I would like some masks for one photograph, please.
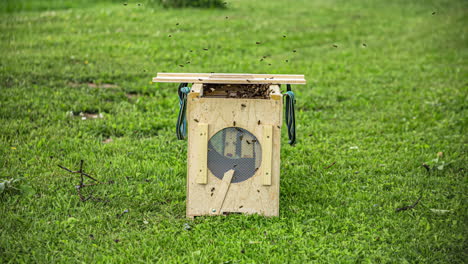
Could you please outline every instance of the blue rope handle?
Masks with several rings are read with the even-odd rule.
[[[190,87],[187,87],[188,83],[181,83],[178,88],[179,104],[179,112],[176,126],[176,130],[177,140],[181,140],[185,139],[186,135],[187,126],[186,113],[187,95],[190,91]]]
[[[291,90],[291,85],[287,83],[287,92],[283,95],[285,95],[285,105],[286,111],[285,115],[288,132],[289,144],[293,146],[296,142],[296,132],[295,111],[295,104],[296,102],[294,93]]]

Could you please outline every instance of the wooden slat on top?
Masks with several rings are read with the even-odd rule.
[[[153,78],[153,82],[185,83],[205,83],[228,84],[306,84],[306,80],[304,79],[304,75],[271,74],[237,74],[215,73],[158,73],[156,77]]]

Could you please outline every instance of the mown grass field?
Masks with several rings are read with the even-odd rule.
[[[229,0],[225,9],[164,9],[148,2],[117,1],[35,2],[22,0],[20,9],[11,1],[4,2],[0,17],[0,180],[21,179],[0,195],[0,263],[105,262],[128,263],[155,262],[186,263],[464,263],[467,258],[467,153],[468,1],[343,1],[337,0],[261,1]],[[283,128],[280,218],[237,215],[185,219],[186,141],[176,141],[175,128],[178,108],[177,85],[150,83],[157,72],[304,73],[309,84],[296,87],[298,144],[290,148]],[[84,160],[84,170],[102,181],[114,180],[114,184],[96,186],[94,196],[103,199],[81,202],[74,189],[80,178],[61,169],[57,165],[78,169],[80,160]],[[396,213],[395,209],[413,204],[421,195],[421,201],[412,209]]]

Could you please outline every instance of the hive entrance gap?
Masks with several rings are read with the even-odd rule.
[[[270,99],[270,84],[203,84],[203,97],[212,98],[218,98],[255,99]]]

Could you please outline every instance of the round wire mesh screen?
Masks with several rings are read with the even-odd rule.
[[[236,183],[244,181],[252,177],[261,165],[261,148],[260,144],[255,136],[247,130],[237,127],[229,127],[221,130],[211,137],[208,143],[208,168],[218,179],[223,179],[225,173],[233,168],[235,171],[231,182]]]

